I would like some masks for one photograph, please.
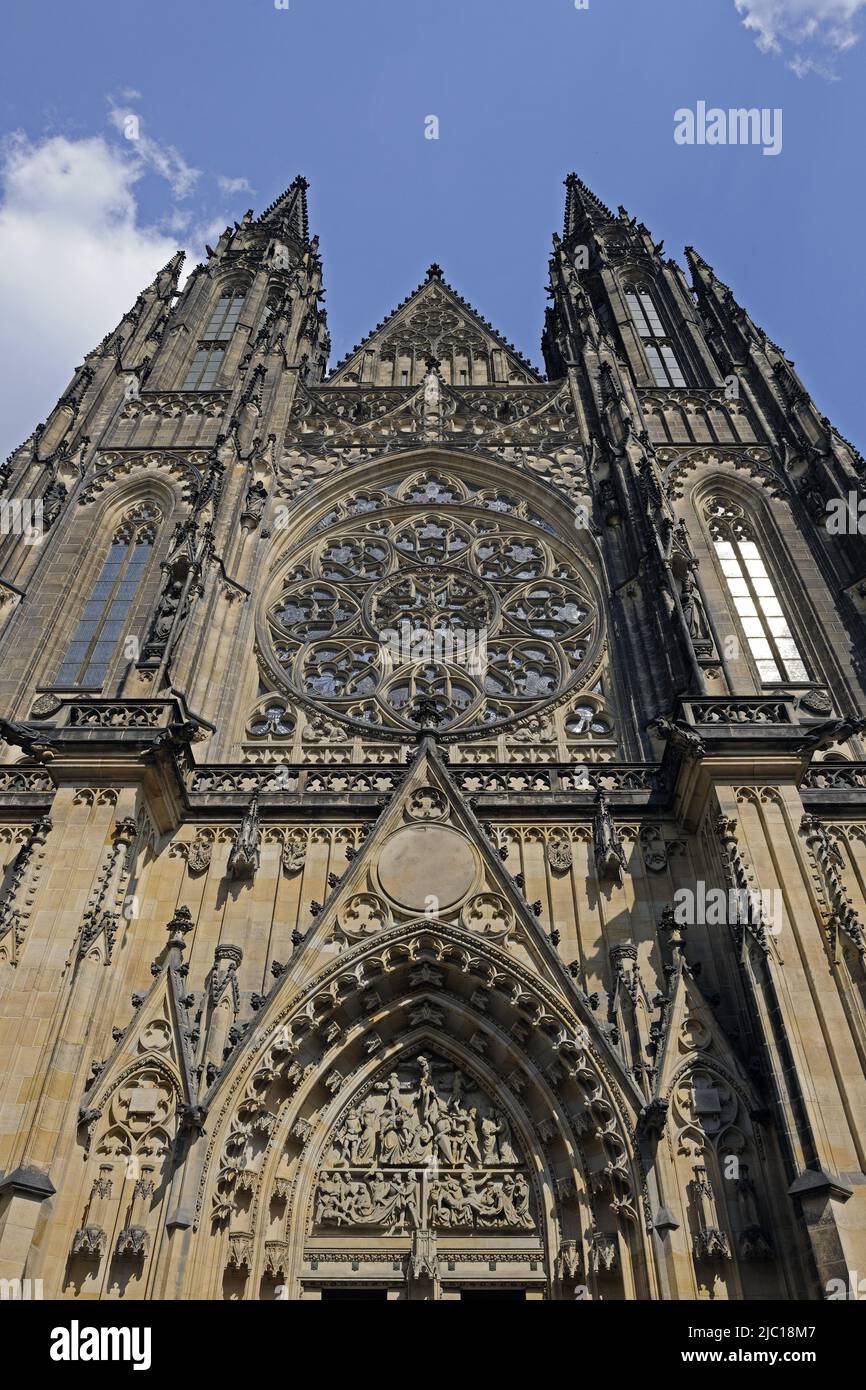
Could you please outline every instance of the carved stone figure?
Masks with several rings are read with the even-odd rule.
[[[229,855],[228,868],[230,876],[237,878],[251,878],[258,868],[260,855],[261,831],[258,816],[258,791],[253,796]]]
[[[438,1057],[421,1053],[373,1084],[364,1097],[349,1107],[333,1139],[318,1183],[314,1212],[314,1226],[349,1224],[380,1226],[390,1230],[398,1226],[468,1226],[480,1229],[530,1230],[534,1228],[525,1164],[514,1145],[512,1125],[500,1107],[458,1068]]]
[[[691,572],[687,572],[683,579],[681,589],[681,599],[686,625],[697,652],[700,647],[702,652],[707,645],[711,643],[711,635],[701,596],[695,580]]]
[[[593,824],[593,837],[597,870],[600,878],[609,879],[618,884],[622,882],[622,878],[625,867],[625,855],[620,837],[609,811],[607,795],[602,788],[596,794],[595,805],[596,809]]]

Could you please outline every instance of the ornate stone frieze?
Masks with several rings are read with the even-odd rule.
[[[333,1138],[316,1186],[314,1229],[348,1226],[369,1226],[391,1232],[425,1229],[463,1229],[534,1232],[527,1165],[517,1145],[512,1126],[501,1107],[458,1068],[436,1056],[420,1055],[399,1066],[371,1087],[348,1112]]]

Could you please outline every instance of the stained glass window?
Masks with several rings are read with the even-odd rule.
[[[797,642],[788,623],[759,547],[739,510],[720,502],[713,502],[708,513],[711,531],[725,582],[762,683],[787,681],[805,682],[810,679]]]
[[[118,643],[127,633],[128,616],[151,555],[155,529],[152,508],[142,507],[132,514],[117,531],[54,682],[58,686],[102,687]]]
[[[648,290],[640,288],[626,290],[626,299],[630,314],[641,339],[656,386],[684,387],[686,383],[683,373],[651,295]]]

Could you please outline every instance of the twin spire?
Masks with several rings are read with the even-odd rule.
[[[415,301],[433,286],[440,288],[459,310],[462,317],[495,341],[511,360],[519,377],[533,381],[543,380],[529,361],[468,302],[460,296],[446,280],[441,266],[434,262],[428,268],[424,280],[331,370],[331,380],[348,368],[359,353],[369,348],[372,341],[404,311],[410,311]],[[309,244],[309,224],[307,199],[308,181],[298,174],[289,185],[255,220],[260,224],[279,224],[304,245]],[[616,220],[616,216],[575,172],[571,172],[564,181],[566,190],[564,225],[565,239],[578,233],[581,226],[593,228],[603,223]],[[144,298],[166,299],[176,292],[185,254],[179,250],[166,264],[143,293]],[[696,289],[721,286],[712,268],[689,246],[686,255]]]

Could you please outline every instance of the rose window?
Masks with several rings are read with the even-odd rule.
[[[394,519],[335,521],[291,560],[267,605],[259,645],[277,689],[313,702],[354,725],[403,732],[433,722],[444,728],[483,732],[528,713],[569,691],[580,691],[598,652],[601,636],[596,588],[585,566],[574,555],[565,556],[546,535],[515,532],[513,519],[487,513],[482,520],[435,511],[420,511]]]

